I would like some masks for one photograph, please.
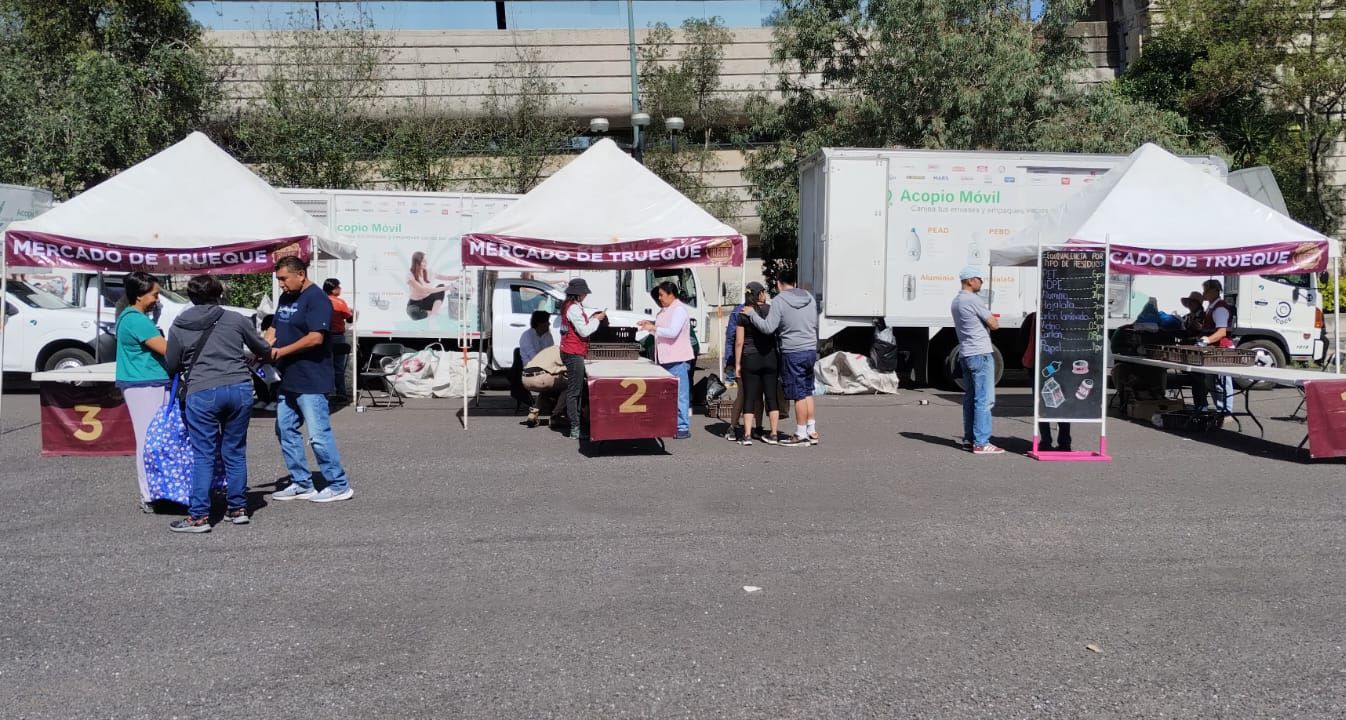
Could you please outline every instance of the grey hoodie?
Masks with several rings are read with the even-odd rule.
[[[772,333],[778,330],[780,351],[787,353],[817,350],[818,311],[812,293],[799,288],[790,288],[779,293],[771,304],[769,312],[764,319],[755,313],[746,313],[750,320],[757,329],[763,332]]]
[[[187,371],[202,336],[211,325],[216,325],[190,374],[187,391],[191,393],[212,388],[250,381],[252,376],[244,358],[244,345],[258,356],[269,357],[270,346],[255,329],[251,321],[235,312],[225,310],[217,305],[195,305],[182,312],[173,323],[168,336],[165,363],[170,373]]]

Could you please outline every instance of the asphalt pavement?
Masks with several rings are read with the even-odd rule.
[[[40,458],[36,395],[7,395],[0,459],[0,717],[9,718],[965,718],[1339,718],[1346,716],[1346,521],[1341,463],[1298,463],[1302,422],[1269,421],[1267,439],[1228,430],[1187,437],[1120,420],[1108,424],[1111,464],[1039,463],[1018,454],[978,458],[958,449],[959,395],[905,391],[896,397],[821,397],[819,447],[732,446],[718,436],[719,422],[696,417],[692,439],[658,447],[618,446],[591,458],[555,432],[525,429],[497,397],[462,429],[454,402],[417,401],[402,409],[336,413],[333,424],[357,494],[351,502],[268,504],[266,494],[284,474],[269,418],[254,418],[249,448],[254,524],[192,536],[168,533],[170,516],[138,513],[130,458]],[[1010,389],[997,404],[996,439],[1021,454],[1030,431],[1028,390]],[[1267,417],[1287,417],[1299,400],[1293,391],[1260,392],[1257,407]],[[1089,443],[1091,432],[1076,428],[1076,449]]]

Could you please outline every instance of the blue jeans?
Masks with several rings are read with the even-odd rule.
[[[293,483],[304,489],[313,488],[313,480],[306,455],[302,427],[307,425],[315,457],[329,487],[336,492],[345,492],[349,483],[335,441],[330,422],[328,401],[324,394],[292,394],[282,390],[278,394],[277,403],[276,430],[284,460]]]
[[[962,357],[964,388],[963,411],[963,439],[979,447],[989,443],[992,427],[992,410],[995,400],[994,379],[995,363],[993,353]]]
[[[661,364],[663,368],[669,371],[678,381],[677,431],[681,433],[690,432],[690,373],[692,364],[691,360],[671,363]]]
[[[250,381],[192,392],[186,397],[185,420],[193,450],[192,483],[189,504],[189,516],[196,518],[208,516],[210,509],[210,489],[217,460],[222,458],[227,480],[227,503],[230,510],[246,508],[247,467],[246,462],[247,435],[252,408],[252,385]]]

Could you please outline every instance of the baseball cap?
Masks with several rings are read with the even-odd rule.
[[[765,287],[761,282],[752,281],[747,283],[746,288],[750,293],[756,294],[765,291]]]
[[[976,266],[968,265],[961,270],[959,274],[959,281],[966,281],[973,278],[983,278],[984,274],[982,270]]]

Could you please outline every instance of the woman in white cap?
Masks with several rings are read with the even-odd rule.
[[[566,297],[561,309],[561,326],[563,334],[560,345],[560,354],[567,371],[566,410],[570,425],[569,437],[578,440],[581,436],[580,398],[584,390],[586,381],[585,364],[589,348],[589,337],[598,330],[606,313],[602,311],[592,313],[583,306],[583,301],[591,292],[584,278],[575,278],[570,281],[566,289]]]

